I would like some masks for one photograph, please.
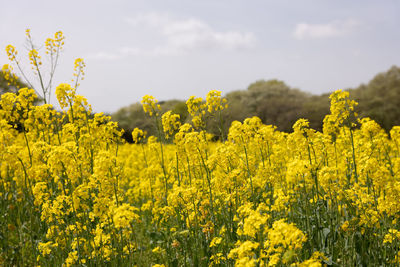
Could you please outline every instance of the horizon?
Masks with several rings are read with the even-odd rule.
[[[368,81],[362,82],[361,82],[357,85],[353,87],[346,87],[334,89],[330,90],[332,91],[320,92],[310,92],[297,87],[293,87],[289,84],[285,82],[285,81],[278,78],[272,78],[267,80],[263,79],[256,80],[252,82],[247,86],[245,88],[239,89],[235,89],[223,93],[222,96],[226,97],[227,94],[237,91],[247,91],[249,86],[256,82],[262,81],[266,81],[266,82],[275,80],[281,82],[282,82],[290,88],[290,90],[299,90],[302,92],[308,93],[312,95],[312,96],[316,96],[329,95],[338,90],[342,90],[346,91],[348,90],[357,89],[363,85],[366,85],[370,83],[377,75],[385,73],[394,67],[399,68],[400,68],[400,67],[396,65],[392,65],[387,69],[383,71],[381,71],[372,76]],[[175,98],[163,99],[159,99],[155,96],[154,96],[157,100],[159,103],[169,101],[185,101],[188,99],[182,98]],[[121,107],[120,109],[128,107],[135,104],[141,104],[141,99],[139,100],[131,103],[126,106]],[[204,100],[206,95],[202,96],[201,97],[200,95],[195,97],[200,97]],[[119,111],[117,110],[112,113]],[[206,94],[208,93],[207,91]]]

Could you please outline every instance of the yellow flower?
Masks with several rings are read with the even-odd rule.
[[[383,240],[384,245],[386,243],[391,243],[396,240],[400,240],[400,231],[399,231],[395,229],[389,229],[388,234],[387,233],[384,237],[384,242]]]
[[[227,101],[225,98],[221,98],[221,92],[216,90],[211,90],[207,95],[206,100],[206,104],[208,108],[208,112],[213,113],[211,112],[222,110],[226,108],[227,106]]]
[[[65,108],[72,104],[72,101],[75,94],[75,90],[68,84],[64,83],[65,84],[60,84],[56,89],[56,95],[58,100],[61,107],[61,108]]]
[[[191,96],[186,102],[189,114],[193,117],[197,115],[198,114],[202,115],[202,111],[206,106],[206,105],[201,103],[203,102],[202,98],[196,98],[195,96]]]
[[[132,138],[134,143],[138,143],[143,140],[146,136],[146,132],[136,127],[132,132]]]
[[[11,62],[12,62],[16,60],[16,55],[17,57],[18,52],[15,47],[11,45],[7,45],[6,48],[6,52],[8,57]]]
[[[52,243],[54,242],[49,241],[45,243],[40,242],[38,245],[38,248],[40,252],[43,256],[49,255],[51,252],[52,248],[57,246],[57,244]]]
[[[162,115],[162,120],[163,130],[167,139],[179,128],[181,124],[180,122],[180,118],[179,114],[172,114],[172,111],[168,111]]]
[[[121,228],[130,227],[132,222],[138,220],[139,216],[135,213],[138,209],[129,205],[130,204],[124,203],[123,204],[114,210],[114,214],[113,218],[114,224],[116,228]]]
[[[211,241],[209,247],[214,247],[218,245],[222,242],[222,238],[220,237],[214,237]]]
[[[344,232],[348,232],[347,231],[349,227],[349,221],[346,221],[342,224],[341,228]]]
[[[14,73],[13,72],[13,68],[12,66],[8,64],[4,64],[1,71],[3,72],[3,76],[4,78],[8,83],[8,85],[16,85],[16,84],[18,80],[18,76]]]
[[[149,114],[151,116],[156,115],[154,116],[158,116],[161,109],[161,107],[158,103],[158,100],[154,98],[155,97],[148,95],[144,95],[142,101],[141,101],[143,108],[144,112]]]
[[[38,68],[41,64],[42,66],[41,57],[39,55],[37,50],[35,49],[31,49],[33,50],[30,50],[28,54],[29,56],[30,63],[35,67]]]

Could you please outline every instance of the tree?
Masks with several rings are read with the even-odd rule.
[[[227,94],[228,108],[222,111],[223,127],[226,131],[234,120],[242,121],[247,118],[254,116],[260,117],[263,123],[275,125],[282,131],[291,132],[293,124],[300,118],[305,118],[309,120],[311,128],[321,131],[323,119],[330,111],[330,104],[329,93],[314,95],[290,87],[282,81],[275,80],[259,80],[249,85],[247,90],[237,90]],[[369,117],[378,122],[387,132],[395,125],[400,125],[400,68],[394,66],[386,72],[378,74],[367,84],[363,84],[354,89],[349,89],[351,98],[355,99],[359,104],[356,110],[360,117]],[[135,104],[127,108],[123,108],[113,115],[114,119],[120,122],[121,127],[131,130],[136,127],[147,130],[153,135],[156,130],[151,128],[153,124],[146,118],[140,104]],[[182,123],[186,121],[187,113],[185,102],[177,100],[160,102],[163,112],[170,110],[180,115]],[[210,118],[207,122],[207,131],[219,135],[219,122]]]
[[[357,108],[357,111],[361,117],[369,117],[378,122],[387,132],[395,125],[400,125],[400,67],[393,66],[388,71],[378,74],[367,84],[362,84],[357,88],[350,91],[352,99],[353,98],[360,103]]]
[[[271,80],[267,81],[261,80],[250,85],[247,90],[248,102],[251,108],[264,123],[275,125],[282,131],[291,131],[292,126],[302,113],[303,104],[307,101],[310,95],[297,89],[291,88],[282,81],[276,80]]]

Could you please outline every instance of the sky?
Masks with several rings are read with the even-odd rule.
[[[53,37],[55,32],[62,30],[65,36],[65,47],[59,62],[54,85],[71,82],[74,59],[83,58],[86,64],[86,76],[77,93],[84,95],[96,112],[115,112],[120,108],[141,100],[144,95],[149,94],[160,100],[185,99],[193,95],[204,98],[209,90],[220,90],[225,94],[234,90],[243,90],[257,80],[280,79],[290,86],[308,92],[318,94],[344,88],[356,87],[371,80],[377,73],[386,71],[393,65],[400,66],[400,1],[396,0],[223,0],[132,0],[94,1],[16,0],[12,1],[0,0],[0,65],[9,63],[5,51],[6,45],[12,44],[18,49],[25,72],[29,73],[25,35],[25,29],[29,28],[40,53],[45,62],[44,42],[47,37]],[[50,102],[57,104],[54,96]]]

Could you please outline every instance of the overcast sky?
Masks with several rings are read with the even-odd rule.
[[[35,42],[41,45],[58,30],[62,30],[66,36],[65,47],[56,76],[56,83],[71,81],[74,58],[83,57],[87,65],[86,76],[78,92],[86,96],[96,111],[112,112],[141,99],[144,94],[153,94],[158,100],[185,99],[192,95],[204,97],[209,90],[216,89],[226,93],[233,90],[244,89],[255,80],[276,78],[284,81],[290,86],[314,93],[326,92],[342,88],[355,87],[370,80],[376,74],[387,70],[393,65],[400,66],[400,1],[396,0],[233,0],[130,0],[88,1],[0,0],[0,65],[8,63],[4,47],[9,44],[16,46],[22,56],[26,56],[25,41],[25,29],[30,28]]]

